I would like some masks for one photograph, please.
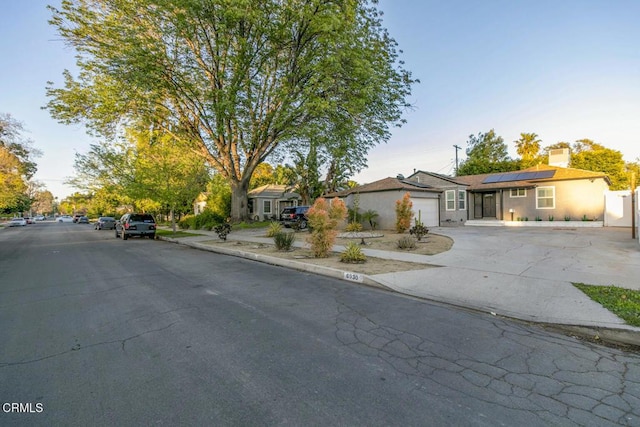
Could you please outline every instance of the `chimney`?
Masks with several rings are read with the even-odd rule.
[[[553,166],[566,168],[569,166],[570,154],[570,150],[567,148],[563,148],[559,149],[555,149],[549,150],[549,154],[548,161],[549,166]]]

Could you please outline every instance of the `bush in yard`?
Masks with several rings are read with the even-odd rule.
[[[427,227],[418,219],[415,220],[415,225],[409,230],[410,234],[415,236],[419,242],[422,238],[423,237],[427,235],[429,231]]]
[[[349,242],[344,251],[340,254],[340,261],[347,263],[362,263],[366,261],[366,256],[362,251],[360,246],[354,242]]]
[[[267,231],[267,237],[275,237],[275,235],[281,232],[282,232],[282,226],[279,222],[273,221],[269,224]]]
[[[336,229],[340,220],[344,220],[347,214],[347,209],[343,201],[336,197],[330,204],[325,198],[318,198],[311,208],[307,212],[308,221],[312,231],[307,240],[311,245],[312,252],[316,258],[323,258],[327,257],[333,246],[337,233]]]
[[[217,225],[213,227],[213,229],[217,234],[220,239],[226,241],[227,236],[231,231],[231,224],[227,223]]]
[[[350,232],[358,232],[362,231],[362,224],[358,222],[349,222],[345,228],[345,231]]]
[[[417,240],[413,237],[411,236],[402,236],[398,241],[397,245],[399,249],[409,250],[410,249],[415,249],[417,244]]]
[[[280,251],[290,251],[293,245],[296,236],[294,232],[287,232],[279,231],[273,236],[276,249]]]
[[[396,229],[397,233],[403,233],[410,228],[411,224],[411,218],[413,215],[412,206],[413,206],[412,202],[410,198],[410,193],[406,192],[402,199],[396,201]]]

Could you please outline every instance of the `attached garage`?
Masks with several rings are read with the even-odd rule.
[[[423,224],[428,227],[437,227],[440,225],[439,218],[439,198],[423,198],[411,197],[415,219],[419,215]],[[412,219],[412,226],[414,223]]]

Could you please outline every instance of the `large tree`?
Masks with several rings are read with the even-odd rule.
[[[525,168],[533,166],[540,163],[544,163],[544,157],[541,153],[541,141],[536,133],[521,133],[519,139],[514,142],[516,146],[518,155],[520,155],[520,167]]]
[[[588,139],[577,140],[573,147],[571,155],[570,166],[574,168],[606,173],[611,181],[610,190],[621,190],[630,187],[629,176],[625,168],[625,164],[622,153],[620,151],[607,148],[600,144]]]
[[[85,121],[93,131],[106,135],[118,130],[118,124],[142,118],[192,145],[223,176],[229,180],[232,190],[232,219],[239,220],[247,216],[246,197],[250,179],[256,167],[287,142],[339,128],[342,137],[365,149],[390,138],[389,126],[402,124],[401,116],[413,81],[398,59],[396,43],[382,26],[376,0],[183,0],[70,0],[63,2],[60,10],[54,8],[51,22],[78,53],[79,75],[75,77],[66,70],[64,88],[48,87],[49,110],[54,117],[64,122]]]
[[[492,128],[490,131],[476,135],[470,135],[467,144],[468,148],[466,150],[467,158],[459,167],[457,172],[458,176],[512,171],[518,169],[518,161],[512,160],[508,155],[507,146],[501,136],[496,135],[495,131]]]
[[[8,213],[23,212],[28,210],[32,201],[30,191],[37,186],[31,180],[37,169],[34,158],[40,155],[39,150],[33,148],[31,140],[23,136],[25,129],[21,123],[8,114],[0,114],[0,213]]]

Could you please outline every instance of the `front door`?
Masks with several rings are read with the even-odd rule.
[[[474,219],[491,218],[496,218],[496,202],[495,193],[474,193]]]
[[[488,218],[486,217],[495,218],[496,216],[496,206],[495,193],[484,193],[483,196],[483,218]]]

